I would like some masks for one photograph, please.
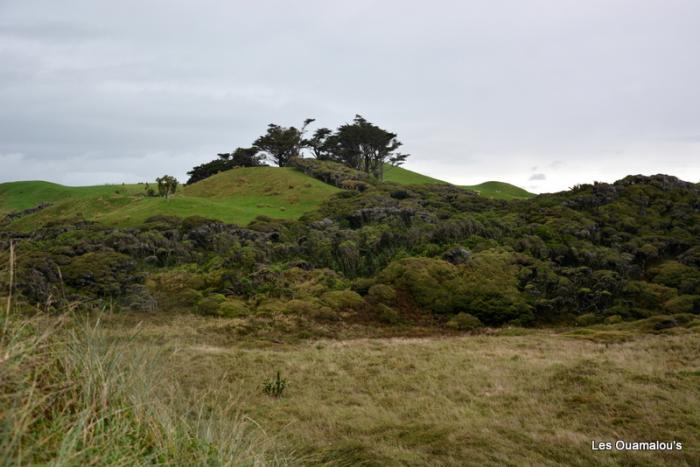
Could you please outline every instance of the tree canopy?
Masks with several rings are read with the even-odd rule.
[[[330,154],[330,158],[356,169],[361,170],[374,176],[381,180],[383,176],[384,163],[391,162],[401,163],[409,156],[395,152],[402,144],[397,138],[396,134],[387,131],[371,123],[361,116],[357,114],[352,123],[341,125],[334,134],[329,135],[326,139],[325,146]]]
[[[360,115],[356,115],[352,122],[341,125],[336,131],[323,127],[317,128],[310,138],[304,138],[309,125],[316,120],[308,117],[299,128],[293,126],[287,127],[272,123],[268,125],[266,133],[257,138],[249,148],[239,148],[232,153],[218,154],[218,159],[195,167],[189,172],[190,178],[187,183],[196,182],[220,172],[236,167],[251,167],[264,165],[265,159],[280,167],[287,166],[292,158],[302,157],[305,150],[317,159],[339,162],[354,169],[363,171],[379,179],[383,179],[383,168],[385,164],[401,165],[409,155],[397,151],[402,144],[397,138],[397,134],[387,131],[368,121]]]
[[[280,167],[286,166],[291,158],[300,156],[304,143],[303,136],[308,125],[314,121],[314,119],[306,119],[300,129],[293,127],[285,127],[275,124],[269,124],[266,133],[255,140],[254,146],[258,148],[274,163]]]
[[[238,148],[234,151],[230,153],[223,153],[217,154],[218,158],[207,163],[195,167],[187,173],[190,177],[187,183],[191,184],[199,181],[221,172],[237,167],[255,167],[264,165],[264,156],[260,154],[260,149],[254,146],[249,148]]]
[[[167,199],[176,192],[179,183],[175,177],[168,175],[163,175],[162,177],[158,177],[156,180],[158,187],[158,191],[159,195]]]

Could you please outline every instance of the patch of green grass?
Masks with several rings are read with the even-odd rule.
[[[462,188],[468,189],[476,192],[485,197],[494,199],[511,200],[532,198],[536,195],[516,186],[503,182],[493,181],[489,181],[476,185],[466,186],[462,186]]]
[[[104,185],[77,187],[66,186],[44,181],[20,181],[0,184],[0,215],[13,211],[31,208],[43,203],[54,203],[70,199],[82,199],[118,195],[131,195],[144,192],[144,185],[136,184],[114,185]]]
[[[493,181],[489,181],[477,185],[463,186],[462,187],[476,192],[485,197],[494,199],[511,200],[532,198],[536,195],[516,186],[503,182]],[[447,184],[447,182],[405,169],[405,168],[386,165],[384,171],[384,181],[405,185],[418,184]]]
[[[135,185],[74,188],[51,184],[51,190],[41,189],[46,182],[18,182],[25,184],[23,188],[10,190],[12,196],[0,194],[0,205],[11,205],[13,209],[31,207],[43,202],[54,202],[51,207],[12,222],[11,227],[18,230],[30,230],[48,221],[61,218],[80,217],[114,226],[127,227],[138,225],[151,216],[162,214],[186,217],[195,215],[243,225],[262,215],[282,219],[295,219],[308,211],[316,209],[322,202],[340,190],[290,168],[259,167],[235,169],[221,173],[190,186],[182,187],[177,194],[168,200],[158,197],[143,197],[144,185]],[[37,193],[32,190],[38,187]]]
[[[440,180],[415,172],[406,169],[401,167],[395,167],[387,164],[384,168],[384,181],[405,185],[416,184],[447,184],[447,182]]]

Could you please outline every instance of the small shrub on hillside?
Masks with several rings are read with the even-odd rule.
[[[249,310],[244,301],[237,299],[227,298],[225,302],[220,303],[217,310],[217,315],[229,318],[241,317],[249,314]]]
[[[624,296],[640,308],[657,312],[662,308],[665,303],[672,299],[677,297],[677,290],[660,284],[656,284],[642,281],[629,281],[623,290]]]
[[[314,300],[310,299],[292,299],[287,302],[285,308],[285,313],[296,315],[311,315],[321,307],[321,304]]]
[[[376,304],[377,319],[381,322],[388,324],[396,324],[401,321],[401,317],[398,311],[395,309],[382,303]]]
[[[476,317],[468,313],[460,312],[452,318],[447,322],[447,326],[453,329],[464,331],[469,331],[477,329],[483,327],[483,323]]]
[[[287,310],[287,305],[288,301],[286,300],[273,298],[269,299],[265,299],[260,302],[255,310],[257,314],[270,315],[284,314]]]
[[[665,302],[663,308],[669,313],[700,313],[700,295],[680,295]]]
[[[659,266],[651,269],[650,273],[654,275],[653,282],[659,284],[678,289],[682,293],[700,293],[700,271],[691,267],[675,261],[666,261]]]
[[[361,277],[353,280],[351,286],[352,290],[362,295],[366,295],[371,287],[375,284],[374,278],[367,278]]]
[[[623,318],[619,315],[618,316],[617,314],[606,317],[604,321],[605,324],[617,324],[622,322]]]
[[[526,296],[518,290],[518,268],[511,253],[495,250],[489,250],[475,255],[469,266],[455,265],[440,259],[413,257],[394,261],[378,275],[378,280],[407,292],[418,307],[432,313],[447,314],[462,311],[470,313],[488,325],[497,325],[518,320],[522,324],[530,323],[533,318],[532,312]]]
[[[67,265],[62,268],[62,276],[66,284],[83,292],[87,291],[99,296],[113,296],[121,294],[128,284],[135,282],[136,278],[134,273],[136,266],[135,261],[126,255],[112,252],[92,252],[73,258]]]
[[[280,371],[278,370],[275,377],[271,380],[263,384],[263,392],[267,395],[271,397],[277,398],[281,397],[283,393],[287,386],[287,380],[280,377]]]
[[[581,315],[576,318],[576,324],[579,326],[589,326],[600,323],[602,317],[594,313],[587,313],[582,315]]]
[[[198,313],[205,315],[213,315],[215,316],[220,314],[220,306],[226,302],[226,297],[221,294],[211,294],[201,299],[197,304],[196,309]]]
[[[370,287],[367,296],[368,300],[373,303],[380,303],[389,304],[393,303],[396,299],[396,291],[393,287],[383,284],[377,284]]]
[[[357,310],[364,306],[365,302],[361,296],[352,290],[340,290],[338,291],[333,291],[327,292],[320,297],[322,301],[335,310]]]
[[[327,306],[321,306],[313,312],[313,318],[319,321],[335,322],[340,321],[341,317],[339,315],[337,311]]]

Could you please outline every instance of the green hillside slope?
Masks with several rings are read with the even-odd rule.
[[[136,184],[122,185],[107,185],[76,187],[70,187],[44,181],[20,181],[0,184],[0,215],[13,211],[31,208],[41,203],[54,203],[68,199],[77,199],[92,198],[104,196],[137,194],[143,192],[145,186]]]
[[[475,191],[483,196],[495,199],[511,200],[532,198],[536,195],[516,186],[503,182],[493,181],[489,181],[478,185],[466,186],[461,187],[474,191]]]
[[[22,189],[4,184],[0,185],[0,205],[7,211],[31,207],[43,202],[54,203],[51,207],[14,221],[12,227],[18,229],[30,229],[50,220],[73,217],[79,217],[117,226],[135,226],[154,215],[163,214],[184,217],[196,215],[244,225],[260,215],[283,219],[296,218],[315,207],[339,190],[290,168],[257,167],[230,170],[179,190],[177,194],[169,200],[143,196],[144,185],[137,185],[94,187],[65,187],[44,182],[19,182]]]
[[[445,184],[448,183],[416,172],[414,172],[401,167],[395,167],[387,164],[384,168],[384,181],[402,184]]]
[[[477,192],[483,196],[488,198],[509,200],[530,198],[536,195],[521,188],[504,182],[489,181],[478,185],[464,186],[463,187]],[[394,167],[386,164],[384,171],[384,181],[407,185],[410,184],[431,184],[448,183],[401,167]]]

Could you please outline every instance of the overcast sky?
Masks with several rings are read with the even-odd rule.
[[[315,117],[320,125],[334,128],[359,114],[400,136],[404,151],[412,155],[405,167],[455,183],[471,184],[489,180],[504,180],[538,192],[563,190],[577,183],[615,180],[631,173],[669,173],[691,181],[700,181],[700,1],[649,0],[453,1],[220,1],[168,0],[70,1],[0,0],[0,180],[43,179],[71,185],[145,181],[167,172],[185,181],[187,169],[239,146],[248,146],[270,122],[297,126],[307,117]]]

